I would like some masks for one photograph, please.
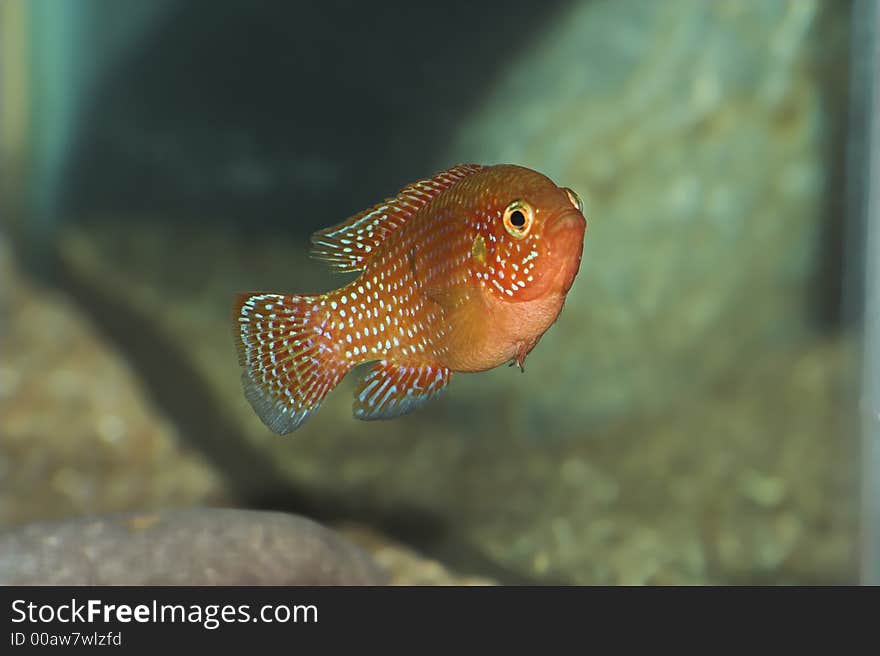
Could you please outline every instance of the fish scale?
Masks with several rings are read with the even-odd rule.
[[[355,393],[353,412],[358,419],[386,419],[411,412],[439,394],[449,382],[452,371],[480,371],[514,359],[520,364],[557,316],[580,261],[585,222],[575,195],[535,171],[512,165],[460,165],[404,187],[400,193],[335,226],[313,234],[310,253],[340,271],[360,271],[359,277],[340,289],[316,295],[253,293],[238,295],[234,312],[238,328],[237,343],[245,394],[264,423],[279,434],[293,431],[309,416],[352,367],[367,362],[376,363],[362,378]],[[528,229],[511,223],[515,220],[529,220]],[[555,237],[548,242],[542,238],[549,229]]]

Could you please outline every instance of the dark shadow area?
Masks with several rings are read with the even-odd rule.
[[[501,566],[474,547],[455,538],[446,519],[421,508],[402,505],[390,511],[376,508],[357,498],[316,495],[298,487],[282,474],[267,455],[252,447],[236,429],[236,422],[205,388],[199,374],[187,364],[187,358],[174,341],[166,337],[147,317],[134,312],[124,304],[80,281],[73,270],[65,266],[61,258],[56,258],[51,267],[54,273],[52,282],[73,298],[91,317],[97,329],[110,344],[122,351],[137,374],[151,400],[175,422],[182,437],[216,467],[243,507],[260,510],[273,510],[298,514],[326,523],[350,521],[374,528],[448,565],[459,572],[489,576],[507,585],[559,584],[563,582],[530,578]]]
[[[567,0],[529,2],[452,0],[441,5],[400,0],[372,3],[347,1],[246,3],[234,0],[177,2],[162,21],[112,70],[89,103],[66,178],[65,214],[106,213],[126,215],[147,213],[158,220],[227,219],[234,229],[277,228],[307,232],[336,222],[390,194],[409,181],[430,174],[455,127],[477,105],[506,63],[520,54]]]
[[[820,227],[817,264],[813,282],[814,292],[811,296],[811,318],[820,331],[831,332],[859,325],[863,312],[864,284],[864,265],[863,246],[866,233],[864,204],[868,187],[867,144],[858,142],[854,135],[865,135],[871,98],[865,95],[864,80],[870,78],[869,71],[861,71],[852,58],[847,59],[847,47],[852,48],[850,34],[832,33],[831,26],[841,22],[826,19],[831,12],[839,12],[850,19],[844,22],[850,29],[853,9],[850,1],[824,7],[825,19],[818,21],[819,35],[816,41],[825,45],[816,51],[814,62],[822,82],[822,114],[829,120],[822,128],[822,161],[826,163],[823,193],[823,220]]]

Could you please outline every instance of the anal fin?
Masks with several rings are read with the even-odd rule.
[[[412,412],[437,396],[447,386],[452,372],[447,368],[436,364],[414,363],[398,363],[386,361],[380,361],[371,368],[360,381],[355,396],[353,407],[353,416],[362,420],[388,419]]]

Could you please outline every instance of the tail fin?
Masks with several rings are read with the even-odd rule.
[[[349,370],[350,366],[345,360],[338,358],[328,335],[323,331],[326,320],[321,296],[291,296],[276,294],[250,293],[238,295],[234,307],[234,319],[238,325],[236,340],[240,363],[244,369],[242,379],[245,395],[262,421],[278,434],[290,433],[302,424]]]

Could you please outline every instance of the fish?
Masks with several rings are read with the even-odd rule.
[[[359,274],[350,283],[329,292],[313,294],[250,292],[236,295],[233,307],[233,324],[245,396],[264,425],[281,435],[299,428],[352,368],[365,363],[372,364],[359,379],[351,412],[359,420],[389,419],[412,412],[439,395],[448,386],[453,372],[480,372],[508,363],[524,368],[525,359],[559,315],[580,266],[586,225],[582,201],[571,188],[557,186],[550,178],[532,169],[510,164],[460,164],[403,187],[400,192],[332,227],[317,231],[310,238],[310,254],[339,272]]]

